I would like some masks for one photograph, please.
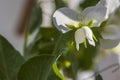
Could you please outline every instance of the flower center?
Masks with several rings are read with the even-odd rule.
[[[89,28],[93,27],[96,22],[97,21],[93,19],[93,20],[90,21],[86,23],[81,21],[73,25],[74,24],[66,24],[67,27],[71,29],[75,29],[76,30],[85,26],[89,27]]]
[[[81,21],[73,25],[68,25],[68,24],[66,25],[69,28],[73,30],[75,30],[75,33],[77,30],[80,30],[79,32],[79,34],[76,35],[83,36],[84,42],[83,41],[85,48],[87,48],[87,39],[90,44],[93,45],[94,42],[93,39],[96,41],[98,41],[94,34],[92,33],[92,31],[90,30],[90,28],[94,27],[94,24],[97,22],[95,20],[92,20],[88,22],[83,22]],[[78,38],[77,45],[80,45],[78,43],[81,42],[82,39],[80,40],[80,39],[78,39],[79,37],[77,38],[77,37],[75,37],[77,41]],[[82,30],[84,30],[84,32],[82,33]],[[85,28],[85,27],[88,27],[88,28]],[[92,37],[92,40],[91,40],[91,37]],[[79,48],[78,46],[77,48]],[[81,30],[80,30],[81,27]],[[80,34],[83,34],[83,35]],[[81,32],[80,31],[81,31]],[[80,41],[79,41],[80,40]]]

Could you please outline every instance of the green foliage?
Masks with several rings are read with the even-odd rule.
[[[79,64],[81,69],[84,70],[92,69],[93,68],[93,64],[95,63],[93,63],[95,58],[97,54],[95,53],[97,53],[97,49],[99,48],[95,47],[89,45],[88,47],[82,50],[81,49],[80,58],[80,63]]]
[[[101,0],[84,0],[83,3],[80,4],[80,8],[85,9],[87,7],[96,5],[98,2],[99,1]]]
[[[0,80],[16,80],[18,71],[19,71],[20,67],[24,62],[25,61],[23,57],[19,54],[19,52],[14,49],[7,40],[0,35]]]
[[[50,72],[47,80],[54,80],[52,79],[57,80],[62,80],[57,76],[56,75],[53,70],[53,68]]]
[[[22,66],[19,72],[18,76],[18,80],[47,80],[47,78],[51,69],[52,61],[53,63],[53,57],[55,56],[47,55],[40,55],[42,56],[37,56],[30,59],[24,64]]]
[[[57,41],[59,36],[60,36],[60,34],[55,28],[51,27],[47,28],[42,28],[42,26],[39,30],[38,34],[37,34],[35,39],[34,39],[33,43],[30,44],[27,48],[25,55],[27,57],[31,57],[36,55],[45,54],[51,54]]]
[[[66,7],[68,5],[62,0],[54,0],[55,2],[56,9],[58,9],[62,7]]]
[[[57,57],[62,53],[61,50],[63,51],[63,47],[65,47],[65,43],[60,43],[62,42],[66,42],[66,44],[68,40],[66,40],[68,39],[64,37],[68,37],[69,40],[69,37],[72,37],[67,35],[71,34],[71,32],[66,34],[61,34],[61,35],[58,40],[52,53],[52,55],[56,56],[55,57],[51,57],[50,60],[48,56],[47,58],[47,55],[41,56],[41,54],[38,54],[42,57],[38,57],[38,55],[36,60],[36,57],[32,57],[34,58],[28,60],[22,67],[19,73],[18,78],[18,79],[23,80],[31,80],[29,79],[34,80],[46,80],[48,76],[48,74],[51,68],[53,62],[56,61]],[[32,77],[29,77],[30,76],[32,75]],[[41,73],[42,70],[43,73]],[[28,77],[26,77],[27,75]],[[33,73],[30,73],[31,72]]]
[[[42,22],[42,10],[40,6],[39,5],[35,5],[32,10],[32,11],[29,24],[29,34],[31,34],[39,27]]]

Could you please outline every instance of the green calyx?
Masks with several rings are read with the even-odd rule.
[[[75,29],[77,28],[73,25],[66,24],[67,27],[71,29]]]
[[[87,25],[87,26],[91,28],[92,27],[93,27],[96,22],[96,19],[95,21],[94,19],[90,21]]]
[[[84,26],[87,26],[91,28],[92,27],[93,27],[96,22],[93,18],[93,20],[89,21],[91,22],[85,23],[81,21],[77,24],[75,25],[70,24],[66,24],[67,27],[74,30],[81,28]]]

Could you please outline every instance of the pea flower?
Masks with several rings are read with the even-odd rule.
[[[107,8],[104,6],[100,5],[96,5],[96,6],[89,7],[83,10],[84,11],[80,14],[82,15],[80,15],[76,12],[71,9],[67,8],[68,7],[61,8],[55,11],[53,15],[53,22],[57,29],[61,31],[63,33],[65,33],[69,31],[74,29],[76,30],[74,36],[75,37],[76,49],[79,50],[79,44],[84,43],[85,43],[85,47],[87,47],[86,44],[86,40],[88,40],[88,43],[93,46],[95,46],[95,41],[93,40],[97,40],[96,39],[91,29],[91,27],[101,26],[100,25],[105,19],[106,21],[107,12]]]

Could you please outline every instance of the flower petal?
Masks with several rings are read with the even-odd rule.
[[[84,42],[85,38],[85,33],[83,28],[78,29],[75,33],[75,39],[76,45],[76,49],[79,50],[79,44]]]
[[[89,27],[85,26],[86,27],[83,27],[85,34],[86,37],[90,45],[95,46],[95,43],[93,39],[93,35],[92,31]]]
[[[92,21],[90,20],[95,20],[96,22],[94,26],[99,26],[102,21],[103,23],[104,19],[105,21],[108,15],[107,14],[107,8],[104,6],[100,5],[96,5],[96,6],[89,7],[84,10],[83,13],[83,21],[88,22]]]
[[[116,47],[119,43],[120,41],[118,40],[114,40],[104,39],[100,39],[100,45],[103,49],[107,49]]]
[[[73,25],[77,23],[78,23],[79,19],[79,14],[72,10],[73,9],[65,8],[61,8],[57,10],[56,10],[54,14],[53,15],[53,22],[55,26],[56,26],[58,30],[62,31],[64,33],[70,30],[66,25],[66,24],[71,25],[72,24]]]
[[[92,34],[93,34],[90,28],[86,26],[81,27],[83,28],[78,29],[75,33],[75,37],[76,47],[78,51],[79,49],[79,44],[84,42],[84,41],[86,37],[90,45],[95,46],[95,43],[93,39]]]
[[[101,33],[101,34],[104,40],[105,39],[116,40],[120,40],[120,27],[116,25],[106,25],[108,26],[104,27],[102,32]]]
[[[118,0],[100,0],[98,4],[96,5],[102,5],[108,8],[108,13],[111,13],[115,11],[120,5],[120,1]]]

